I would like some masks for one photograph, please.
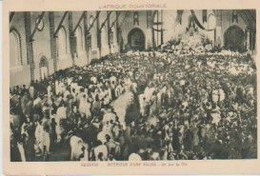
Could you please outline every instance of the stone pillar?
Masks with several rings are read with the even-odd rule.
[[[69,12],[68,15],[69,32],[69,40],[70,52],[70,56],[72,59],[72,64],[75,65],[75,61],[74,54],[76,50],[76,38],[74,34],[73,33],[73,21],[72,12]]]
[[[111,53],[111,36],[110,21],[110,17],[108,13],[110,12],[107,12],[107,18],[108,16],[107,25],[107,40],[109,51],[110,55]]]
[[[97,43],[97,47],[99,51],[98,52],[98,59],[100,59],[101,55],[101,44],[102,46],[101,42],[102,44],[101,37],[101,32],[103,32],[99,30],[100,28],[100,18],[99,20],[100,14],[98,17],[97,14],[98,16],[98,12],[96,12],[97,19],[96,20],[96,31]]]
[[[117,37],[117,32],[116,25],[113,25],[115,26],[111,29],[113,32],[113,53],[119,52],[119,49]]]
[[[87,61],[86,60],[87,64],[90,62],[90,54],[89,56],[90,47],[87,45],[91,44],[88,42],[89,36],[89,32],[87,32],[88,28],[87,19],[88,21],[88,12],[85,12],[84,15],[83,23],[84,25],[84,45],[85,49],[84,47],[86,53]]]
[[[245,48],[248,52],[250,49],[250,31],[251,30],[247,29],[245,31],[245,38],[246,36],[245,41]]]
[[[220,10],[216,10],[215,14],[216,18],[216,28],[214,33],[215,37],[214,35],[215,42],[214,42],[216,46],[222,47],[223,45],[224,47],[224,42],[222,32],[223,34],[222,29],[222,19],[223,21],[222,15],[222,11]]]
[[[49,12],[49,16],[50,32],[50,41],[51,55],[51,59],[53,59],[53,62],[54,72],[58,71],[57,70],[57,47],[56,38],[54,36],[55,31],[54,16],[54,12]]]
[[[35,65],[34,61],[33,46],[33,41],[31,39],[31,32],[32,34],[31,25],[31,16],[30,12],[24,12],[25,28],[26,41],[27,57],[27,62],[29,63],[30,67],[30,71],[31,81],[34,80],[35,80]]]

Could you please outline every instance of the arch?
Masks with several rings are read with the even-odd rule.
[[[83,40],[84,42],[83,37],[83,32],[81,26],[79,26],[76,31],[77,43],[77,53],[82,53],[84,49],[84,43]]]
[[[107,36],[107,27],[105,24],[104,26],[101,30],[101,43],[103,44],[107,44],[108,43]]]
[[[224,45],[225,49],[229,49],[228,50],[241,52],[245,51],[245,34],[243,30],[238,26],[236,25],[232,25],[234,26],[231,26],[225,31],[224,36]]]
[[[215,29],[216,27],[216,17],[214,13],[212,11],[210,14],[209,12],[207,19],[208,17],[208,29]]]
[[[130,48],[130,49],[135,50],[143,51],[145,48],[145,35],[143,31],[141,29],[137,28],[133,28],[128,34],[128,44]]]
[[[49,64],[47,58],[44,56],[42,56],[39,63],[40,75],[40,79],[43,80],[49,75]]]
[[[11,67],[16,66],[21,66],[23,64],[22,59],[22,55],[21,42],[21,38],[19,33],[16,29],[12,28],[14,29],[11,29],[10,34],[10,65]]]
[[[66,55],[68,51],[68,39],[66,31],[64,27],[62,26],[59,31],[58,34],[58,55],[59,57],[63,55]]]

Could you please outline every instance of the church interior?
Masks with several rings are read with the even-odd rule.
[[[120,52],[126,52],[130,50],[149,51],[155,50],[166,44],[170,40],[177,39],[180,34],[184,34],[194,24],[196,29],[207,37],[214,46],[218,46],[240,52],[249,51],[254,55],[256,50],[256,15],[254,10],[197,10],[193,11],[189,10],[156,10],[154,11],[120,11],[74,12],[10,12],[10,86],[22,85],[23,84],[29,85],[32,80],[40,80],[47,76],[52,74],[57,71],[76,65],[81,66],[88,64],[94,59],[98,59],[108,54]],[[195,23],[194,16],[196,19],[196,25]]]
[[[162,160],[253,159],[257,158],[257,131],[256,46],[256,10],[210,10],[160,10],[138,11],[65,11],[9,12],[10,32],[10,57],[9,61],[10,79],[10,141],[11,161],[121,161]]]

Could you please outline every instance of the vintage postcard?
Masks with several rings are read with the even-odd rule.
[[[4,57],[3,61],[4,89],[4,120],[4,175],[26,175],[141,174],[260,174],[259,147],[259,88],[259,38],[259,17],[260,3],[256,0],[223,0],[210,2],[205,0],[181,1],[174,0],[124,1],[64,0],[60,1],[42,0],[12,0],[4,2]]]

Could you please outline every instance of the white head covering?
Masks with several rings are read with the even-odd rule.
[[[105,137],[107,133],[104,132],[104,131],[100,131],[102,132],[99,132],[97,136],[97,140],[99,140],[104,144],[106,141],[106,137]]]
[[[140,157],[141,156],[135,153],[132,153],[128,158],[129,161],[140,161],[143,159]]]

